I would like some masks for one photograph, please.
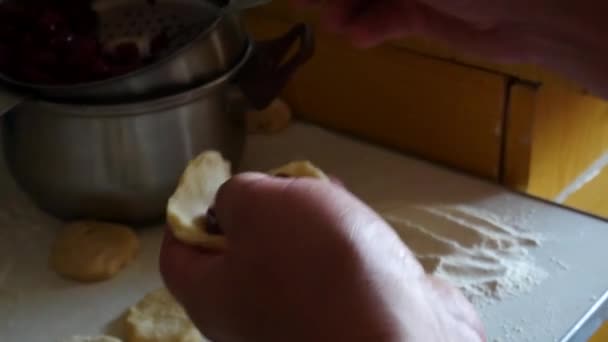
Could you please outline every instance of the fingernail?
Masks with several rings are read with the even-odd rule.
[[[338,178],[332,175],[330,175],[328,176],[331,182],[332,183],[341,187],[344,187],[344,183]]]

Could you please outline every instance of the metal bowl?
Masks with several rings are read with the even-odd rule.
[[[2,125],[4,144],[8,165],[18,183],[42,209],[63,219],[85,218],[135,223],[145,223],[155,221],[163,217],[166,203],[188,161],[206,149],[217,149],[237,168],[245,141],[244,114],[254,103],[263,104],[277,96],[285,83],[299,65],[309,58],[312,50],[309,27],[297,25],[279,40],[261,44],[262,48],[254,51],[253,46],[230,71],[212,81],[178,94],[153,100],[114,105],[97,105],[54,103],[37,100],[26,102],[5,116]],[[298,52],[284,66],[276,68],[273,61],[283,61],[291,49],[291,44],[299,38],[304,39]],[[260,54],[261,50],[278,54]]]

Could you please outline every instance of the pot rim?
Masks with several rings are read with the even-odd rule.
[[[238,62],[229,70],[220,76],[188,90],[167,96],[143,101],[105,104],[101,103],[92,104],[84,103],[66,103],[54,102],[37,99],[27,101],[16,108],[17,112],[22,107],[35,106],[39,108],[46,108],[74,116],[87,117],[114,116],[129,116],[145,114],[156,112],[164,109],[177,107],[194,101],[218,89],[234,79],[249,60],[253,54],[254,48],[254,44],[250,41],[245,52]]]
[[[10,86],[23,90],[26,94],[29,90],[38,93],[53,92],[51,93],[62,92],[78,91],[78,88],[84,88],[89,89],[99,87],[107,86],[113,83],[124,81],[126,79],[140,76],[144,73],[154,69],[161,68],[174,60],[176,56],[191,48],[196,43],[209,37],[213,31],[217,29],[221,22],[226,21],[230,22],[227,17],[239,17],[239,12],[233,12],[227,13],[219,12],[210,24],[204,29],[191,41],[187,44],[174,50],[169,54],[156,62],[137,69],[122,75],[92,82],[85,82],[66,85],[44,85],[19,81],[9,78],[0,73],[0,81],[5,82]]]

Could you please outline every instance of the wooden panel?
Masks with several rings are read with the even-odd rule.
[[[535,106],[536,92],[537,88],[528,84],[517,82],[511,85],[510,90],[508,112],[505,118],[506,119],[505,132],[506,136],[504,148],[504,165],[502,182],[509,187],[521,191],[526,191],[528,188],[530,164],[532,132],[532,125]]]
[[[588,169],[581,187],[576,189],[573,193],[568,195],[564,200],[564,205],[588,212],[592,213],[595,215],[608,218],[608,167],[604,166],[597,166],[596,168]]]
[[[589,96],[573,93],[562,87],[545,85],[540,88],[537,94],[534,122],[532,150],[529,187],[528,191],[533,194],[550,200],[554,199],[561,193],[580,175],[608,150],[608,103]]]
[[[449,48],[444,44],[419,38],[410,38],[389,43],[418,52],[422,54],[433,56],[451,61],[506,74],[510,76],[523,79],[529,82],[547,83],[566,87],[575,92],[584,93],[585,89],[580,85],[564,77],[559,74],[534,65],[520,64],[500,64],[494,63],[482,58],[471,55],[468,51],[460,51],[455,49]]]
[[[485,69],[534,82],[556,84],[567,87],[574,91],[581,92],[585,90],[579,85],[565,78],[554,72],[533,65],[519,64],[499,64],[491,62],[485,59],[470,55],[470,51],[459,51],[439,42],[426,40],[419,38],[410,38],[406,39],[391,41],[386,44],[399,47],[425,55],[447,60],[471,66],[477,68]],[[255,13],[266,17],[279,19],[302,20],[313,23],[319,22],[319,15],[313,10],[300,8],[295,6],[289,1],[274,1],[274,2],[251,11],[251,13]]]
[[[607,342],[608,340],[608,323],[606,323],[590,340],[589,342]]]
[[[506,85],[505,78],[501,76],[431,59],[386,46],[364,51],[353,49],[348,43],[317,31],[317,53],[313,60],[300,71],[285,93],[286,99],[303,118],[317,123],[353,133],[380,143],[409,151],[429,159],[442,162],[488,178],[497,179],[501,138],[500,133]],[[249,16],[250,29],[259,37],[270,37],[289,28],[289,23],[264,17]]]

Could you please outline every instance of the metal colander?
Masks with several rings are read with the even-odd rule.
[[[152,40],[164,31],[168,39],[162,50],[156,51],[154,61],[134,71],[97,81],[65,85],[43,85],[18,81],[4,75],[0,75],[0,80],[8,87],[7,91],[12,93],[17,98],[33,96],[62,101],[127,101],[163,95],[171,92],[183,90],[194,85],[217,77],[228,70],[244,57],[250,48],[251,42],[241,23],[239,14],[241,10],[268,2],[268,0],[250,0],[230,3],[221,8],[216,2],[201,0],[157,0],[152,4],[146,0],[97,0],[92,5],[99,18],[99,38],[105,48],[127,41],[135,42],[143,55],[150,53]]]
[[[135,41],[142,52],[149,52],[150,41],[155,37],[164,33],[170,38],[166,50],[161,53],[167,55],[174,51],[191,43],[205,28],[209,28],[220,16],[221,10],[212,3],[204,1],[188,1],[178,0],[166,1],[158,0],[153,6],[147,1],[137,0],[133,1],[123,0],[99,0],[94,3],[94,10],[98,13],[100,22],[99,37],[104,45],[114,45],[118,42]]]

